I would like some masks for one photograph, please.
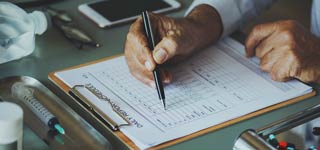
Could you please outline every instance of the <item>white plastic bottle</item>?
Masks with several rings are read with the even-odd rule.
[[[23,112],[22,108],[18,105],[14,103],[8,102],[1,102],[0,100],[0,149],[3,150],[22,150],[23,130]]]
[[[48,26],[48,22],[46,17],[44,13],[39,11],[35,11],[29,14],[24,11],[24,10],[13,4],[8,2],[0,2],[0,64],[10,61],[15,60],[28,55],[34,51],[35,47],[35,34],[40,35],[45,32]]]

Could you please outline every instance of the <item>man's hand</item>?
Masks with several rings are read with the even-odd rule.
[[[176,62],[188,56],[189,56],[197,50],[210,44],[217,40],[222,32],[222,23],[219,15],[215,10],[215,9],[207,5],[200,5],[193,10],[187,17],[180,19],[175,19],[161,15],[149,14],[156,43],[158,43],[153,51],[148,48],[147,41],[145,36],[141,17],[136,20],[131,26],[125,44],[125,57],[129,68],[132,75],[144,83],[152,87],[154,87],[152,72],[157,64],[166,64],[172,62]],[[162,71],[162,79],[164,83],[169,83],[172,79],[172,74],[164,69]]]
[[[301,25],[294,21],[288,20],[290,21],[282,21],[271,23],[264,24],[256,26],[252,31],[249,36],[245,44],[246,48],[246,53],[248,57],[256,56],[261,59],[260,68],[264,71],[269,72],[272,79],[278,81],[286,81],[292,78],[296,78],[302,81],[307,82],[320,82],[320,40],[318,39],[308,31]]]

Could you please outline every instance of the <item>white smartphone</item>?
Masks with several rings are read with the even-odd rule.
[[[92,2],[79,5],[78,10],[94,22],[101,28],[107,27],[115,25],[134,20],[145,10],[151,11],[155,13],[161,13],[177,9],[181,7],[181,4],[175,0],[104,0],[100,1]]]

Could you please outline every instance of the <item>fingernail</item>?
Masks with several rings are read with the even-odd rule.
[[[152,67],[151,63],[148,61],[146,61],[145,64],[144,64],[147,69],[147,70],[152,71],[153,68]]]
[[[164,83],[169,84],[170,83],[170,79],[169,78],[165,78],[163,81]]]
[[[169,84],[171,80],[171,75],[169,71],[167,70],[163,70],[163,81],[164,83]]]
[[[154,56],[156,60],[156,61],[161,63],[165,61],[166,60],[168,56],[166,51],[161,48],[159,49],[154,52]]]

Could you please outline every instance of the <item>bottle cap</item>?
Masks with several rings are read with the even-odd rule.
[[[23,129],[23,111],[21,107],[16,104],[8,102],[0,102],[0,144],[6,144],[11,143],[18,140],[22,135]]]
[[[46,31],[48,27],[48,21],[46,16],[43,12],[39,11],[33,11],[33,12],[29,14],[33,20],[35,27],[34,31],[35,31],[36,34],[40,35]]]

